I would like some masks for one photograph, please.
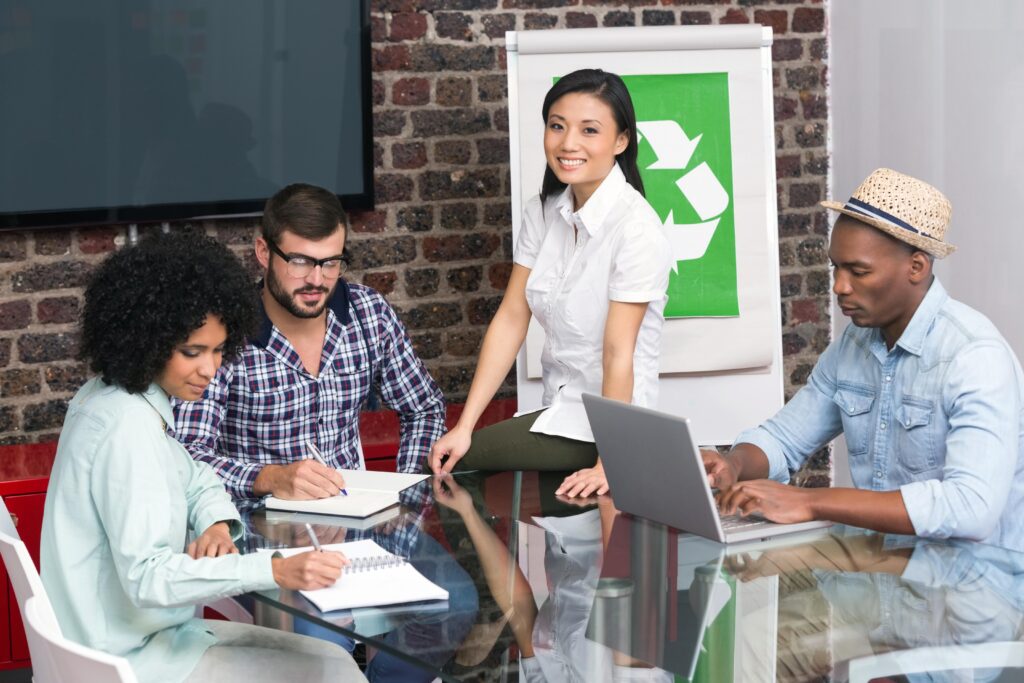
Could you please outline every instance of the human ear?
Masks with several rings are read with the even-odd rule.
[[[616,140],[614,151],[615,156],[617,156],[623,152],[628,146],[631,134],[628,130],[619,133]]]
[[[264,270],[268,270],[270,253],[269,247],[265,239],[261,235],[257,235],[254,244],[254,249],[257,260]]]
[[[913,284],[917,284],[925,280],[931,275],[932,265],[932,259],[927,253],[919,250],[914,252],[910,258],[910,280]]]

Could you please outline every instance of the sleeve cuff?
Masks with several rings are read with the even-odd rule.
[[[766,454],[769,462],[769,478],[780,483],[788,483],[790,479],[789,470],[786,458],[778,441],[772,437],[760,426],[743,432],[739,435],[734,443],[733,447],[741,443],[748,443],[758,447]]]
[[[644,303],[661,300],[665,295],[665,290],[622,290],[611,288],[609,290],[609,300],[614,301],[628,303]]]
[[[905,508],[916,535],[926,537],[930,536],[934,537],[939,535],[938,530],[928,523],[929,513],[933,505],[933,498],[938,493],[931,490],[931,484],[939,484],[933,480],[927,480],[907,483],[901,486],[900,490]]]
[[[258,552],[243,556],[244,563],[242,572],[244,585],[249,586],[248,590],[268,590],[278,587],[273,577],[272,559],[276,557],[280,557],[280,553],[272,552]]]
[[[237,540],[241,537],[242,527],[238,510],[229,500],[206,503],[201,511],[197,513],[195,523],[195,532],[200,535],[212,525],[218,522],[225,521],[229,523],[229,527],[233,540]]]
[[[512,263],[520,265],[524,267],[532,270],[536,262],[535,258],[524,256],[515,256]]]

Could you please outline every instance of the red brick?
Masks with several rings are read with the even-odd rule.
[[[750,23],[750,18],[745,10],[737,8],[729,8],[724,15],[719,21],[720,24],[745,24]]]
[[[31,322],[31,305],[28,300],[18,300],[0,304],[0,330],[9,330],[22,329],[28,326]]]
[[[793,118],[796,114],[798,103],[796,99],[780,95],[776,95],[774,99],[774,106],[775,120],[779,121]]]
[[[382,232],[386,226],[386,211],[360,211],[349,213],[351,231],[357,233],[369,233]]]
[[[819,301],[816,299],[799,299],[791,302],[791,324],[795,325],[800,323],[809,322],[817,322],[820,320]]]
[[[112,228],[96,228],[83,231],[78,234],[78,244],[79,248],[83,253],[90,254],[107,253],[112,251],[116,248],[114,239],[117,235],[117,230]]]
[[[707,25],[712,23],[712,18],[710,12],[704,11],[682,11],[680,14],[680,25]]]
[[[425,78],[404,78],[396,81],[392,88],[392,100],[395,105],[420,105],[428,103],[430,99],[430,82]]]
[[[373,48],[371,57],[373,72],[383,71],[406,70],[410,69],[411,61],[410,52],[408,47],[404,45],[390,45],[380,48]]]
[[[385,295],[392,293],[397,279],[397,274],[393,271],[385,272],[368,273],[364,274],[362,281],[364,285],[372,288]]]
[[[79,313],[79,299],[75,297],[56,297],[44,299],[38,302],[36,310],[38,322],[45,324],[54,323],[69,323],[77,320]]]
[[[507,285],[511,272],[513,263],[509,262],[504,262],[491,265],[488,270],[488,280],[493,288],[499,290],[504,290]]]
[[[391,18],[390,40],[395,41],[405,41],[416,40],[422,38],[426,35],[427,25],[427,18],[425,14],[414,12],[394,13]]]
[[[800,33],[815,33],[823,31],[825,19],[824,10],[820,8],[799,7],[794,10],[792,20],[792,31]]]
[[[764,26],[770,26],[773,30],[774,35],[786,34],[789,20],[788,13],[784,10],[763,10],[757,9],[754,14],[754,21]]]
[[[778,178],[799,177],[801,173],[801,157],[797,154],[781,155],[776,157],[776,174]]]
[[[425,144],[421,142],[414,142],[412,143],[396,143],[392,145],[392,166],[396,169],[413,169],[420,168],[426,165],[427,161]]]
[[[565,16],[566,28],[588,28],[597,27],[598,23],[597,19],[593,14],[582,12],[567,12]]]

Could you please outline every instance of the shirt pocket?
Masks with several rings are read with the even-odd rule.
[[[847,449],[850,455],[863,455],[868,451],[872,429],[871,411],[875,400],[875,393],[868,388],[850,385],[840,385],[833,397],[833,401],[840,409]]]
[[[907,395],[903,395],[895,414],[898,427],[896,457],[900,465],[910,472],[919,473],[934,469],[937,463],[934,435],[935,427],[933,423],[934,403],[930,400]]]
[[[368,396],[371,389],[373,370],[367,357],[362,355],[338,357],[333,361],[331,370],[321,375],[319,391],[319,413],[333,415],[357,412]]]

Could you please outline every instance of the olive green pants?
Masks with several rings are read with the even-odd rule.
[[[473,433],[471,448],[454,469],[461,470],[503,471],[508,470],[571,471],[593,466],[597,459],[597,449],[594,443],[529,431],[543,410],[490,425]]]

